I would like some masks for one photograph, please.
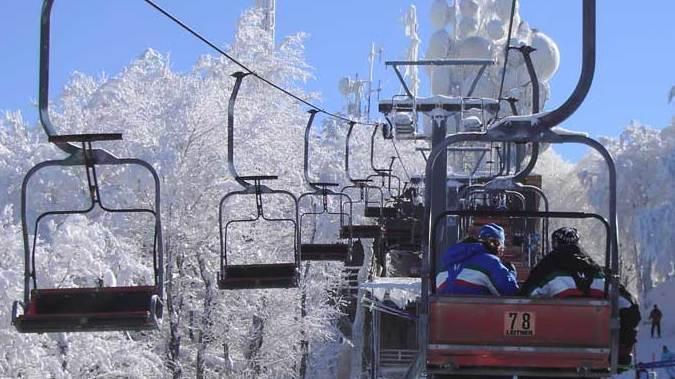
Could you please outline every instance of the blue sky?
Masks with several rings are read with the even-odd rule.
[[[675,81],[675,1],[661,0],[642,2],[623,0],[598,0],[598,60],[595,80],[589,96],[579,111],[568,120],[564,127],[588,132],[594,137],[603,135],[616,136],[629,121],[634,119],[660,129],[670,122],[675,106],[667,104],[667,93]],[[363,79],[368,71],[367,55],[372,41],[383,50],[383,60],[402,59],[407,43],[400,19],[410,4],[416,4],[421,23],[420,32],[424,50],[431,33],[428,17],[431,0],[352,0],[330,1],[304,0],[277,0],[277,40],[298,31],[310,34],[306,44],[307,61],[314,69],[315,79],[305,85],[307,89],[322,92],[324,108],[338,110],[342,103],[336,84],[341,77],[358,73]],[[200,55],[211,52],[208,47],[179,29],[140,0],[109,1],[97,0],[57,0],[54,4],[52,38],[52,97],[56,96],[73,70],[95,75],[104,72],[112,76],[148,47],[170,54],[174,70],[188,70]],[[0,110],[21,110],[27,120],[36,120],[37,113],[32,105],[37,97],[40,0],[0,0]],[[550,109],[562,103],[575,85],[579,74],[581,33],[581,0],[521,0],[522,18],[550,36],[558,43],[561,53],[561,67],[552,82],[552,98],[546,106]],[[255,0],[156,0],[163,6],[222,47],[231,42],[237,20],[242,11],[253,4]],[[376,77],[386,84],[397,83],[393,71],[384,71],[382,62]],[[565,156],[573,160],[579,157],[579,149],[564,149]],[[391,95],[392,91],[385,91],[383,96]]]

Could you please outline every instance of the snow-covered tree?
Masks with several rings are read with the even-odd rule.
[[[75,73],[51,108],[53,121],[60,133],[123,132],[125,142],[100,144],[119,157],[134,156],[150,162],[158,171],[162,187],[162,215],[165,235],[166,289],[164,320],[160,332],[33,335],[18,335],[6,321],[0,331],[7,346],[0,360],[0,376],[71,377],[125,376],[146,377],[244,377],[271,378],[296,377],[301,363],[301,338],[318,347],[325,341],[337,341],[339,333],[334,325],[340,313],[339,302],[328,290],[341,280],[339,264],[319,264],[310,266],[299,289],[279,290],[218,291],[215,283],[219,265],[218,203],[224,194],[240,188],[227,171],[227,103],[234,80],[229,74],[242,69],[222,57],[204,56],[186,73],[172,71],[168,57],[149,49],[117,75],[97,78]],[[106,285],[137,285],[151,282],[152,222],[146,218],[124,217],[94,211],[86,216],[73,216],[44,221],[37,243],[38,283],[43,287],[89,286],[102,278]],[[281,178],[270,186],[287,189],[297,195],[307,190],[302,177],[302,138],[307,116],[300,104],[252,76],[245,79],[235,108],[235,162],[241,174],[274,174]],[[26,125],[19,114],[7,113],[0,122],[0,176],[6,190],[0,196],[4,209],[0,277],[5,305],[22,296],[23,256],[17,209],[22,177],[33,164],[64,155],[48,143],[39,127]],[[230,53],[257,73],[308,99],[316,98],[301,89],[300,85],[312,75],[303,57],[303,34],[289,36],[272,50],[260,44],[262,14],[255,10],[243,13]],[[81,171],[68,169],[61,173],[51,170],[31,181],[31,218],[39,211],[78,204],[88,198]],[[250,229],[235,230],[232,235],[233,260],[267,262],[292,259],[291,252],[277,248],[293,238],[293,232],[261,223]],[[102,195],[109,206],[151,205],[151,179],[131,168],[100,168]],[[342,162],[322,149],[343,146],[336,141],[328,146],[316,143],[314,169],[336,177]],[[255,207],[254,201],[234,200],[225,211],[232,216],[247,216]],[[310,372],[321,372],[321,367],[334,366],[336,357],[325,354],[308,360]],[[299,323],[301,290],[306,294],[307,316]],[[4,320],[10,320],[7,306],[0,313]],[[281,204],[270,198],[270,208]],[[357,170],[368,161],[353,164]]]

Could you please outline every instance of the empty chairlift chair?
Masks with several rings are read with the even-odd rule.
[[[353,200],[353,204],[363,203],[364,207],[364,215],[367,217],[384,217],[384,191],[379,187],[373,185],[372,179],[359,179],[352,177],[350,170],[350,142],[355,122],[350,121],[345,143],[345,157],[344,162],[345,172],[351,184],[343,187],[340,192],[347,194],[352,191],[358,191],[358,197],[350,196]],[[374,199],[370,195],[375,191],[378,198]],[[396,210],[392,208],[395,214]]]
[[[338,187],[338,183],[317,182],[310,179],[309,166],[309,153],[311,130],[317,110],[310,110],[308,122],[305,129],[304,140],[304,177],[306,182],[314,191],[302,194],[298,199],[299,208],[303,209],[303,200],[321,199],[322,210],[318,212],[314,209],[307,212],[302,212],[299,219],[301,260],[308,261],[346,261],[350,259],[352,243],[352,201],[348,196],[340,192],[335,192],[329,188]],[[302,230],[304,216],[322,216],[327,217],[332,216],[339,216],[339,236],[346,241],[329,244],[322,244],[303,242],[304,234]],[[336,199],[338,204],[338,211],[330,210],[329,199]]]
[[[298,202],[296,197],[288,191],[272,189],[262,184],[262,181],[274,180],[279,177],[270,175],[248,176],[238,176],[234,161],[234,107],[241,84],[247,73],[237,72],[232,75],[236,80],[230,97],[228,109],[228,167],[232,176],[244,189],[226,194],[220,202],[219,211],[220,251],[220,271],[218,277],[218,288],[231,290],[242,289],[278,288],[292,288],[298,286],[300,258],[298,247],[299,243],[298,232]],[[242,264],[232,264],[228,259],[227,233],[230,226],[241,223],[251,223],[260,219],[281,224],[288,224],[292,225],[293,253],[293,261],[280,263]],[[250,218],[224,220],[223,210],[229,199],[238,196],[254,196],[256,204],[256,217]],[[282,217],[272,218],[265,214],[264,195],[278,195],[290,199],[293,206],[292,214]]]
[[[380,187],[387,192],[388,198],[391,200],[401,196],[401,181],[399,177],[394,174],[393,166],[398,157],[394,156],[390,157],[389,165],[388,168],[378,168],[375,164],[375,137],[378,133],[380,124],[375,123],[373,131],[371,135],[370,162],[371,168],[375,173],[368,176],[366,179],[371,179],[380,178]]]
[[[120,159],[103,150],[92,148],[92,141],[121,140],[121,134],[52,135],[48,140],[61,147],[67,145],[72,153],[67,159],[46,161],[32,168],[24,178],[22,189],[22,220],[25,258],[24,301],[13,303],[12,324],[22,333],[140,330],[157,328],[162,312],[163,280],[163,248],[160,215],[160,191],[158,175],[149,163],[138,159],[126,158]],[[64,288],[38,288],[35,259],[37,238],[40,222],[51,216],[88,213],[97,207],[106,212],[145,213],[154,217],[153,258],[154,284],[122,287]],[[31,177],[42,168],[55,167],[85,166],[91,205],[84,209],[65,209],[42,213],[35,219],[32,242],[28,241],[30,232],[28,219],[27,188]],[[154,208],[149,209],[133,208],[109,208],[102,202],[97,171],[99,165],[139,166],[150,171],[154,180]],[[82,149],[73,146],[71,142],[82,143]]]
[[[315,243],[303,242],[303,238],[304,234],[302,228],[304,216],[339,216],[339,229],[345,227],[351,231],[352,207],[351,201],[347,195],[331,191],[328,187],[337,187],[338,183],[327,183],[321,182],[310,184],[318,189],[315,191],[302,194],[298,200],[301,207],[304,199],[309,199],[319,197],[321,198],[321,211],[302,212],[300,216],[300,237],[301,241],[300,246],[301,260],[306,261],[347,261],[350,257],[350,252],[352,244],[351,232],[347,234],[344,242],[328,243]],[[329,198],[337,198],[339,208],[337,212],[329,210]]]

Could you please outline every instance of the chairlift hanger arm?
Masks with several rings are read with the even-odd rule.
[[[356,123],[354,122],[349,122],[347,136],[346,134],[345,145],[345,172],[347,176],[347,177],[352,183],[356,183],[355,181],[356,179],[351,176],[349,164],[350,148],[350,142],[353,129]]]
[[[524,59],[532,87],[533,94],[532,95],[532,113],[535,114],[540,111],[540,94],[539,83],[537,75],[532,60],[531,53],[537,50],[528,45],[524,45],[519,47],[509,47],[509,49],[514,49],[520,52]]]
[[[544,127],[550,128],[560,124],[576,111],[582,103],[589,92],[594,76],[596,60],[596,0],[583,0],[583,31],[582,54],[582,67],[580,77],[576,86],[573,92],[567,100],[558,108],[544,115],[540,120]]]
[[[381,124],[376,124],[373,131],[371,137],[370,162],[371,168],[377,173],[383,172],[387,172],[387,168],[379,168],[375,167],[374,158],[375,137],[379,129],[380,125]]]
[[[228,140],[228,149],[227,153],[228,159],[228,167],[231,175],[238,183],[244,187],[248,187],[252,184],[249,183],[239,175],[236,169],[234,161],[234,110],[235,104],[243,79],[251,73],[240,72],[236,72],[230,76],[235,77],[235,82],[228,103],[228,116],[227,120]]]
[[[518,48],[516,48],[522,55],[526,64],[532,87],[532,113],[535,114],[540,111],[540,91],[538,78],[530,54],[536,50],[530,46],[525,45]],[[521,180],[531,173],[538,160],[539,150],[539,144],[533,142],[532,150],[528,164],[520,172],[515,175],[515,180]],[[515,109],[515,104],[511,103],[513,108]],[[518,112],[514,112],[515,115]]]
[[[538,161],[539,156],[540,144],[538,143],[532,143],[532,149],[528,163],[522,170],[514,175],[514,179],[518,181],[522,180],[531,173],[535,166]]]
[[[49,81],[50,59],[50,44],[51,12],[54,0],[44,0],[41,11],[40,46],[39,90],[38,103],[40,123],[48,137],[52,137],[59,134],[50,119],[49,112]],[[75,154],[80,150],[77,146],[66,142],[55,142],[56,146],[67,154]]]
[[[305,129],[304,140],[304,159],[303,168],[304,176],[305,180],[309,186],[313,189],[318,191],[321,190],[320,184],[315,182],[310,179],[309,170],[309,148],[310,132],[316,115],[318,111],[314,109],[308,110],[309,118]]]
[[[56,129],[52,123],[49,114],[49,82],[50,60],[51,11],[53,6],[54,0],[44,0],[41,11],[40,44],[39,79],[39,88],[38,105],[40,122],[44,130],[48,137],[48,141],[55,144],[58,148],[68,154],[77,154],[81,149],[71,142],[87,142],[109,140],[121,140],[122,136],[118,133],[100,134],[59,135]]]
[[[537,127],[544,129],[549,129],[560,124],[575,112],[583,102],[589,91],[593,80],[596,61],[596,0],[583,0],[583,12],[582,21],[583,27],[582,50],[582,67],[580,76],[576,86],[572,93],[565,102],[553,111],[537,113],[533,117],[537,123]],[[495,124],[495,126],[508,125],[518,121],[518,117],[509,116],[502,119]]]

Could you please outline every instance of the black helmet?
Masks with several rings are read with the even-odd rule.
[[[552,242],[554,246],[567,245],[573,245],[578,243],[580,239],[577,229],[570,227],[562,227],[553,232],[552,237]]]

